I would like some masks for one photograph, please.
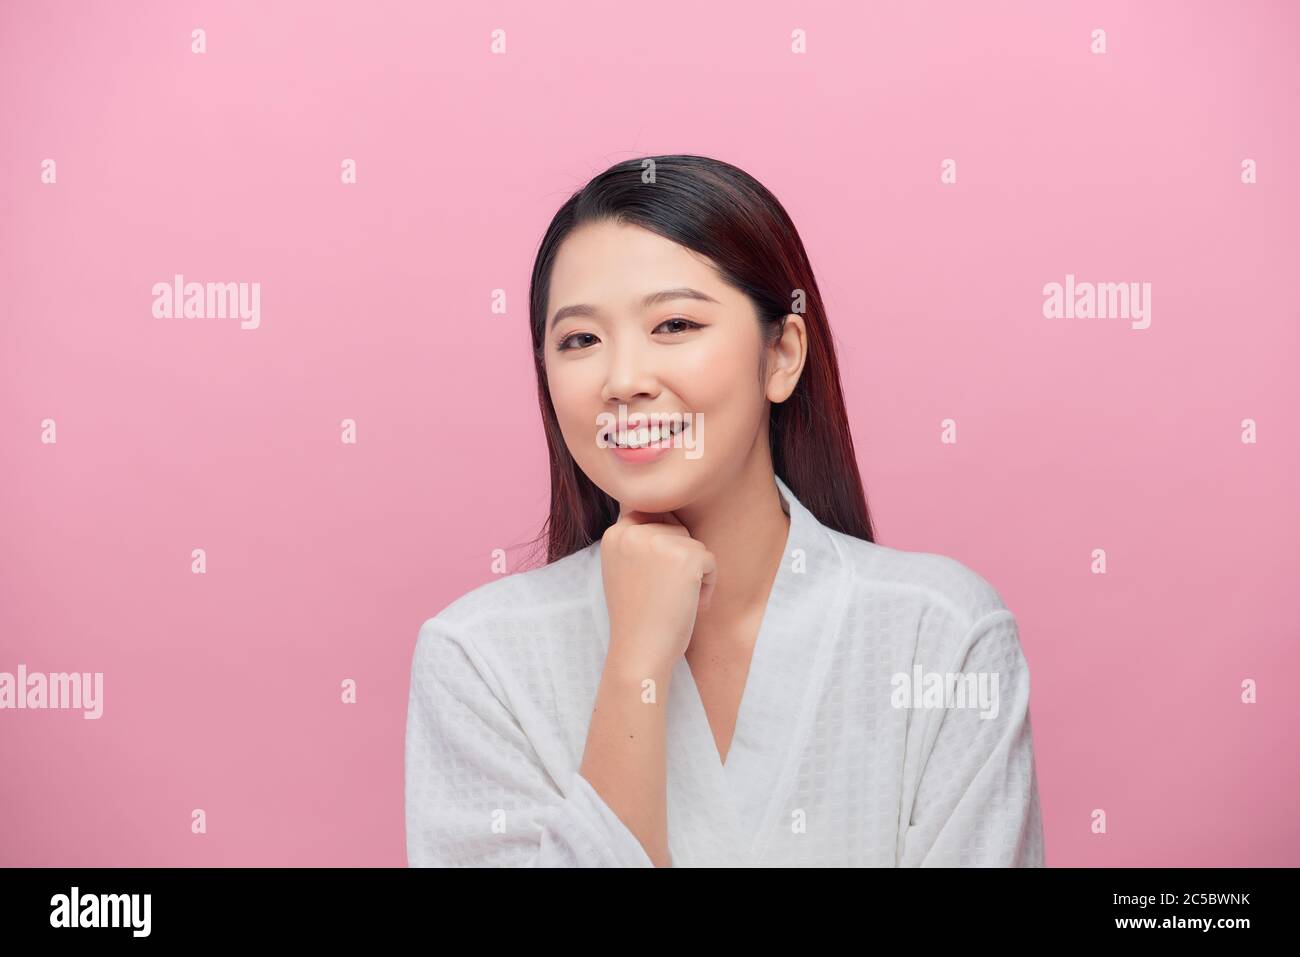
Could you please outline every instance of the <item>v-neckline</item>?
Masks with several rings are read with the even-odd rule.
[[[778,476],[776,480],[789,519],[786,545],[762,615],[725,762],[719,751],[698,686],[685,655],[676,660],[667,704],[666,749],[670,852],[676,865],[755,866],[779,822],[780,803],[798,769],[792,758],[805,734],[828,658],[827,623],[839,620],[832,610],[848,594],[842,579],[850,566],[833,538]],[[592,565],[590,578],[597,628],[607,653],[610,638],[598,550]],[[804,568],[792,569],[792,556],[797,555]]]
[[[699,686],[689,662],[682,656],[686,666],[684,670],[689,678],[691,692],[698,705],[713,744],[713,752],[724,775],[731,778],[729,768],[734,766],[731,761],[746,709],[746,702],[755,698],[751,691],[756,683],[750,679],[760,673],[758,669],[762,662],[762,656],[771,639],[765,640],[772,616],[772,596],[778,594],[778,588],[787,567],[787,561],[795,536],[795,518],[792,505],[787,497],[789,493],[778,478],[778,493],[781,506],[789,521],[776,572],[769,588],[751,649],[740,697],[727,746],[726,758],[718,749],[716,738]]]

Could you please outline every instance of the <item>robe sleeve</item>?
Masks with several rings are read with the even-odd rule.
[[[900,842],[898,864],[904,867],[1042,867],[1045,860],[1029,711],[1029,671],[1020,646],[1017,622],[1005,607],[980,618],[967,633],[949,671],[998,676],[996,713],[984,718],[979,707],[952,707],[933,710],[927,732],[920,778]]]
[[[519,723],[485,679],[486,666],[471,644],[435,617],[422,625],[413,657],[405,745],[405,813],[408,864],[414,867],[654,867],[639,841],[576,768],[557,782],[549,773]]]

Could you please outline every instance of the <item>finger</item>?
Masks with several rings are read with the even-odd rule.
[[[637,524],[645,530],[639,534],[651,536],[689,545],[701,544],[690,538],[688,531],[679,524],[651,520]]]
[[[663,524],[684,527],[673,512],[648,512],[626,509],[620,504],[620,515],[618,521],[627,524]]]
[[[716,561],[711,552],[705,552],[702,561],[701,589],[698,606],[702,609],[706,609],[710,606],[716,583]]]

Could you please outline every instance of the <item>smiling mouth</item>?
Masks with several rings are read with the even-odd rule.
[[[629,428],[624,432],[610,431],[605,434],[605,439],[612,447],[630,449],[653,446],[666,440],[670,440],[684,431],[688,424],[686,421],[670,423],[662,426],[658,425],[633,429]]]

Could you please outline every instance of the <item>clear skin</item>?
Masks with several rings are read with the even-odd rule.
[[[620,504],[620,517],[601,539],[602,572],[611,636],[580,771],[638,839],[656,866],[672,866],[667,844],[665,718],[673,666],[684,655],[706,710],[721,762],[725,763],[759,628],[787,540],[789,522],[780,505],[768,441],[769,408],[792,395],[807,353],[806,326],[798,313],[787,316],[783,337],[767,348],[767,376],[758,382],[762,338],[757,313],[746,295],[725,282],[707,258],[640,227],[604,222],[577,228],[562,244],[552,269],[544,359],[552,402],[568,449],[585,475]],[[617,414],[621,402],[632,412],[688,413],[704,416],[703,456],[688,460],[686,447],[672,449],[651,463],[626,463],[596,441],[599,413]],[[684,288],[697,290],[714,301],[682,297],[645,304],[647,295]],[[595,309],[551,322],[560,310],[579,303]],[[647,702],[646,679],[654,681],[654,699]]]

